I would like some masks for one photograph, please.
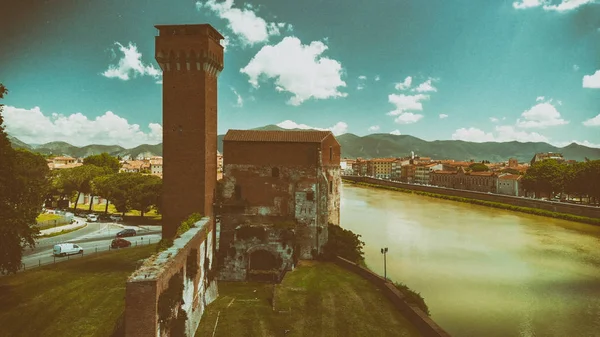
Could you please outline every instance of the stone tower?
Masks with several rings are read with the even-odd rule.
[[[163,72],[163,171],[162,218],[164,238],[173,238],[180,223],[193,213],[198,212],[206,216],[212,216],[217,174],[217,78],[223,67],[223,48],[219,42],[224,37],[208,23],[194,25],[156,25],[160,36],[156,36],[155,57]]]

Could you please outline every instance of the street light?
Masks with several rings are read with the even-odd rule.
[[[385,248],[381,248],[381,253],[383,254],[384,260],[384,278],[387,282],[387,278],[386,263],[386,253],[388,252],[388,248],[386,246]]]

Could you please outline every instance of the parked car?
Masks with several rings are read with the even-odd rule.
[[[86,221],[93,222],[97,222],[98,220],[98,216],[95,214],[88,214],[86,218],[88,220]]]
[[[118,215],[111,215],[110,217],[110,221],[111,220],[115,222],[119,222],[124,220],[123,219],[122,216]]]
[[[135,229],[124,229],[116,234],[116,236],[117,238],[122,237],[136,236],[136,232]]]
[[[121,238],[117,238],[111,241],[111,248],[115,248],[114,249],[130,247],[132,243],[129,241]]]
[[[58,244],[54,246],[53,251],[53,255],[58,257],[75,254],[83,254],[83,248],[75,244],[69,243],[64,243],[62,244]]]

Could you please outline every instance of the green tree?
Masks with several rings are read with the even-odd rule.
[[[104,213],[107,214],[110,201],[112,197],[111,193],[112,191],[111,187],[110,182],[117,174],[112,174],[108,175],[104,175],[96,177],[92,180],[92,190],[94,194],[101,197],[105,199],[106,203]]]
[[[355,263],[362,263],[364,259],[364,251],[363,253],[364,242],[360,240],[361,235],[353,233],[352,231],[344,229],[338,225],[328,224],[328,240],[324,247],[324,256],[329,259],[333,259],[337,256],[339,256]]]
[[[488,166],[483,163],[474,163],[468,166],[474,172],[480,172],[489,171],[489,170]]]
[[[92,191],[91,181],[98,176],[104,175],[107,173],[107,169],[93,165],[84,165],[64,170],[66,171],[63,177],[65,179],[64,186],[69,191],[77,191],[77,196],[75,202],[74,209],[77,209],[78,202],[81,194],[91,193]]]
[[[555,160],[546,160],[534,163],[527,171],[523,179],[523,185],[526,190],[535,192],[536,197],[540,197],[542,193],[551,198],[556,193],[561,193],[564,191],[569,169],[567,164],[559,162]]]
[[[121,167],[121,165],[118,158],[109,155],[109,154],[105,152],[100,154],[86,157],[83,162],[84,165],[94,165],[100,167],[104,167],[110,170],[111,173],[118,173]]]
[[[0,245],[0,274],[13,273],[20,269],[23,250],[26,246],[33,247],[35,243],[35,238],[38,231],[34,226],[36,218],[40,213],[49,183],[48,176],[49,169],[44,158],[28,151],[13,150],[7,135],[4,130],[2,113],[3,105],[0,105]],[[0,83],[0,100],[7,92],[6,88]]]
[[[162,179],[156,176],[149,175],[145,175],[140,178],[138,183],[133,188],[130,195],[133,207],[135,209],[139,210],[142,217],[143,217],[145,212],[149,210],[151,206],[158,206],[162,191]]]

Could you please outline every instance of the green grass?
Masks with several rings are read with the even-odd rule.
[[[111,336],[116,324],[121,318],[125,308],[124,301],[126,279],[135,270],[137,261],[151,255],[154,251],[154,244],[141,247],[130,248],[111,253],[101,253],[56,264],[40,267],[13,275],[0,278],[0,335],[13,337],[46,336]]]
[[[38,236],[38,238],[46,238],[53,237],[69,233],[76,231],[83,228],[87,226],[87,223],[80,226],[72,228],[59,231],[60,232],[55,232],[43,235]]]
[[[46,221],[57,220],[62,218],[61,216],[56,214],[42,213],[36,219],[37,222],[40,223]]]
[[[159,224],[160,220],[162,219],[162,215],[157,213],[153,208],[148,212],[144,213],[144,217],[141,217],[141,213],[136,210],[132,210],[125,213],[124,222],[128,224],[151,225],[155,224]],[[101,204],[93,204],[92,211],[98,214],[103,214],[105,210],[105,205]],[[108,214],[122,215],[122,212],[118,212],[113,204],[109,204],[108,210]],[[77,210],[84,211],[89,211],[89,204],[77,204]]]
[[[507,210],[530,214],[577,222],[595,225],[600,225],[600,219],[581,216],[564,213],[554,212],[541,209],[518,206],[507,204],[476,199],[459,197],[441,194],[413,190],[394,187],[360,182],[349,181],[344,179],[343,182],[366,187],[385,189],[395,191],[442,199],[461,202]]]
[[[214,336],[284,336],[285,330],[289,330],[286,336],[420,336],[417,331],[381,293],[373,284],[357,275],[332,263],[304,261],[294,272],[288,272],[281,285],[274,286],[269,284],[237,282],[219,282],[220,297],[206,309],[196,336],[212,336],[218,315],[218,323]],[[271,301],[275,292],[275,311],[273,311]]]

